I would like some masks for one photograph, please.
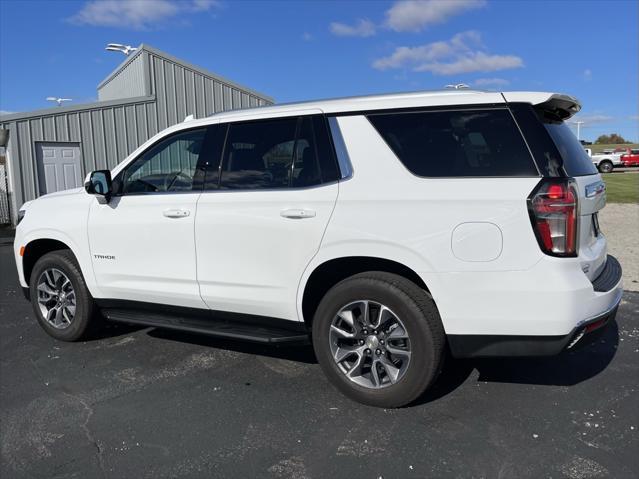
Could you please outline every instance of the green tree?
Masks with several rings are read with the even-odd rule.
[[[597,144],[626,144],[630,142],[625,139],[621,136],[615,133],[611,133],[610,135],[602,135],[597,138],[595,142]]]

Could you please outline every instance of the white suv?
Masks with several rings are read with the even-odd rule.
[[[447,351],[456,357],[550,355],[574,346],[583,336],[613,320],[622,292],[620,263],[606,253],[606,240],[598,228],[597,213],[605,204],[605,187],[590,159],[563,121],[581,109],[575,98],[552,93],[444,91],[353,98],[284,105],[224,113],[176,125],[150,139],[113,170],[88,174],[85,188],[50,194],[23,206],[14,244],[20,281],[43,328],[54,338],[72,341],[82,337],[103,317],[107,320],[183,330],[235,339],[285,344],[312,339],[317,359],[329,379],[346,395],[365,403],[385,407],[402,406],[416,399],[436,379]]]

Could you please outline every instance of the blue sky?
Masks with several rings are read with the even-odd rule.
[[[591,140],[603,133],[615,132],[639,142],[639,62],[638,1],[594,1],[538,2],[494,0],[418,1],[329,1],[299,2],[188,0],[0,1],[0,110],[4,112],[25,111],[49,107],[46,96],[71,97],[76,104],[96,100],[96,85],[124,59],[121,54],[103,50],[108,41],[135,45],[146,43],[271,96],[279,102],[352,95],[440,88],[447,84],[461,82],[484,89],[561,91],[578,97],[582,102],[582,138]]]

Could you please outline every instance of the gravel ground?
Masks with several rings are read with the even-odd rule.
[[[628,291],[639,291],[639,204],[628,204],[610,203],[599,213],[600,226],[608,241],[608,251],[620,261],[623,269],[624,289]]]

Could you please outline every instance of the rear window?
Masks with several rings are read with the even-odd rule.
[[[565,177],[584,176],[598,173],[586,151],[566,124],[552,116],[549,112],[537,111],[530,104],[518,103],[511,103],[510,108],[527,141],[542,175],[548,177]]]
[[[544,126],[550,135],[563,161],[563,168],[568,176],[583,176],[596,174],[597,170],[592,161],[581,144],[568,126],[562,122],[552,122],[544,119]]]
[[[460,177],[539,176],[529,151],[508,109],[412,112],[372,114],[367,117],[406,168],[415,175],[427,177]]]

